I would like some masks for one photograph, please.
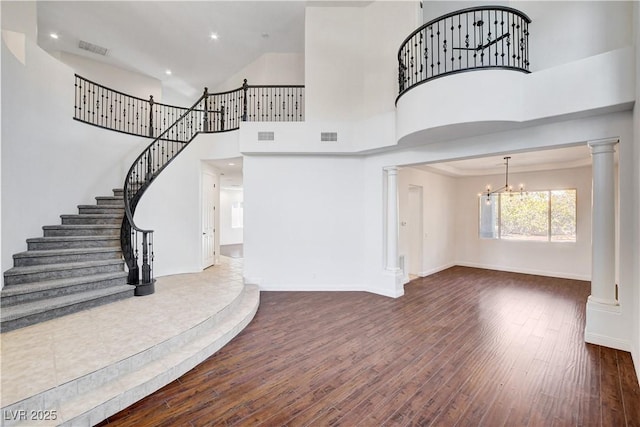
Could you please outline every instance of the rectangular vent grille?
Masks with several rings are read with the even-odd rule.
[[[88,42],[81,40],[80,39],[78,47],[81,49],[104,56],[106,56],[108,49]]]
[[[272,131],[260,131],[262,132],[258,132],[258,141],[274,141],[274,132]]]
[[[337,132],[321,132],[321,142],[336,142],[337,140]]]

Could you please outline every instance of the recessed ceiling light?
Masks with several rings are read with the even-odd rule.
[[[166,75],[172,75],[172,71],[168,69],[165,71]]]
[[[57,33],[50,33],[50,37],[54,39],[58,39],[59,37]]]
[[[235,163],[228,163],[229,166],[235,166]]]
[[[211,33],[210,36],[211,39],[214,40],[218,40],[219,36],[217,33]]]

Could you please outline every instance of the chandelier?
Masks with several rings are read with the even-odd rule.
[[[479,193],[479,196],[486,196],[486,204],[491,204],[491,195],[499,193],[503,193],[513,195],[514,191],[513,186],[509,184],[509,159],[512,158],[508,156],[504,157],[506,169],[505,176],[505,185],[495,190],[492,190],[490,185],[488,185],[483,193]],[[522,197],[524,190],[524,184],[520,184],[518,191]]]

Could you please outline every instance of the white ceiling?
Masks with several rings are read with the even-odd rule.
[[[300,53],[304,51],[304,14],[305,2],[301,1],[39,1],[37,5],[38,15],[38,44],[47,51],[62,51],[86,57],[156,78],[161,80],[165,89],[172,90],[188,98],[199,95],[205,86],[214,88],[266,52]],[[107,48],[107,56],[102,56],[77,48],[80,40]],[[211,33],[219,34],[218,40],[211,40]],[[59,38],[55,40],[50,37],[51,32],[58,34]],[[168,68],[173,72],[170,77],[165,72]]]
[[[208,160],[207,163],[216,168],[220,173],[220,185],[221,189],[230,189],[237,190],[243,188],[243,176],[242,172],[243,164],[243,158],[241,157],[216,160]]]
[[[411,167],[452,176],[477,176],[503,174],[505,170],[505,156],[510,156],[509,165],[509,171],[514,173],[523,172],[532,172],[548,170],[563,169],[587,166],[591,164],[590,150],[586,144],[549,150],[543,150],[521,153],[506,153],[502,155],[476,158],[431,164],[413,165]]]

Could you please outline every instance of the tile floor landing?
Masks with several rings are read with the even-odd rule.
[[[2,425],[57,425],[72,421],[74,425],[91,425],[129,405],[133,395],[138,399],[173,380],[175,376],[203,360],[239,333],[253,317],[259,302],[259,290],[244,286],[242,279],[242,259],[221,257],[221,263],[200,273],[168,276],[157,278],[156,292],[150,296],[131,298],[1,334],[1,389]],[[121,398],[122,394],[127,392],[126,382],[137,383],[136,374],[126,370],[154,370],[166,371],[149,373],[153,380],[144,384],[144,388]],[[92,384],[104,388],[94,400],[108,399],[111,405],[100,407],[100,401],[92,413],[84,412],[91,394],[82,395],[90,390]],[[171,363],[162,359],[160,353],[170,351],[176,346],[182,354],[170,354]],[[156,367],[146,366],[145,359],[155,360]],[[193,354],[187,352],[190,347],[194,347]],[[234,317],[232,311],[243,313]],[[71,400],[71,409],[65,402]],[[123,374],[129,375],[125,381]]]

